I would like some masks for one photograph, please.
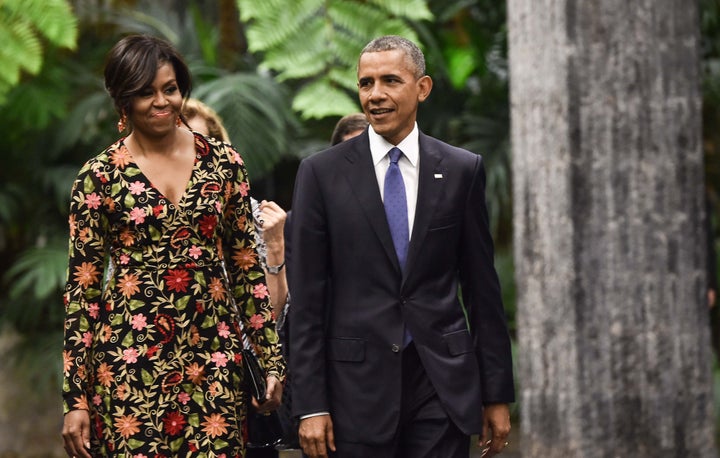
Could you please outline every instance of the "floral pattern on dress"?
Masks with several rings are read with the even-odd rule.
[[[242,422],[246,411],[247,395],[243,387],[241,357],[242,342],[229,299],[227,283],[223,279],[221,260],[225,258],[236,303],[241,307],[242,323],[268,373],[283,381],[286,367],[281,356],[262,266],[258,262],[247,175],[241,156],[230,146],[195,133],[196,159],[185,193],[177,205],[169,201],[144,176],[121,139],[83,166],[72,188],[69,223],[70,235],[68,280],[64,297],[66,312],[63,363],[64,378],[63,389],[64,410],[89,409],[92,423],[92,454],[128,458],[210,457],[227,458],[243,456]]]

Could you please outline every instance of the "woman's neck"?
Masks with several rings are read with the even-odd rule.
[[[126,138],[125,142],[134,153],[136,155],[148,156],[153,155],[172,155],[177,153],[184,145],[187,141],[186,136],[192,135],[187,129],[177,128],[163,136],[157,137],[146,136],[134,131]]]

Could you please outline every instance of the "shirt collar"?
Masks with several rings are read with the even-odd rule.
[[[412,131],[397,145],[393,145],[384,138],[375,132],[371,125],[368,130],[370,148],[374,166],[377,166],[380,161],[384,158],[392,147],[397,146],[412,165],[413,167],[417,166],[419,151],[419,131],[416,122]]]

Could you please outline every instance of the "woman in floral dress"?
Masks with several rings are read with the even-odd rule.
[[[244,451],[241,430],[247,400],[241,363],[241,334],[234,321],[239,318],[266,368],[268,387],[267,401],[257,406],[260,411],[276,408],[280,401],[285,370],[278,343],[264,273],[258,262],[247,175],[242,158],[231,146],[189,131],[181,122],[181,107],[191,88],[189,72],[178,52],[166,42],[150,36],[130,36],[119,41],[109,53],[105,69],[105,84],[121,117],[118,128],[130,132],[82,167],[72,189],[70,212],[70,246],[68,280],[64,298],[66,310],[64,350],[64,442],[68,456],[85,457],[109,456],[127,458],[190,457],[243,457]],[[239,310],[236,314],[231,295]]]

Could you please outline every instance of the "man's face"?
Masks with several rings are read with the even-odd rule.
[[[360,58],[358,66],[358,77],[359,99],[367,118],[375,131],[393,145],[397,145],[412,131],[416,118],[418,103],[424,101],[429,94],[432,87],[432,80],[427,75],[416,80],[411,62],[401,50],[391,50],[378,52],[366,52]]]

